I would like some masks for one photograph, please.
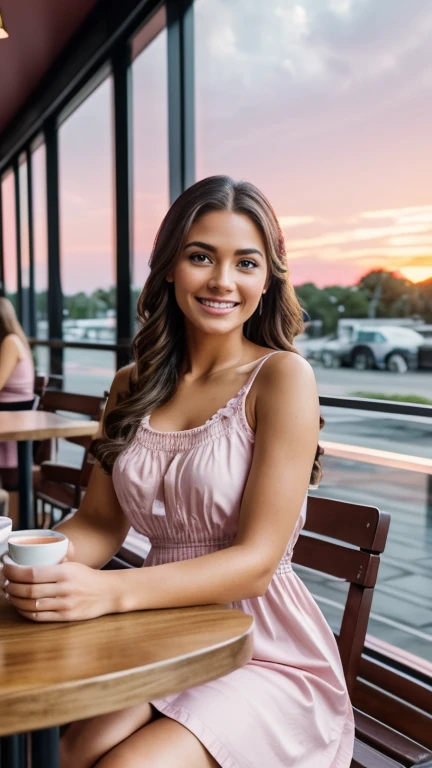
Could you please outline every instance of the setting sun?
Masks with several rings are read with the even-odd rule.
[[[429,266],[416,266],[401,268],[399,268],[399,272],[405,277],[409,280],[415,283],[421,282],[432,278],[432,264]]]

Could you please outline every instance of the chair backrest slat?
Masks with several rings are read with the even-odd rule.
[[[59,412],[73,413],[86,416],[96,421],[100,420],[106,400],[104,396],[100,397],[92,395],[65,392],[58,390],[48,389],[44,391],[40,400],[39,409],[51,412]],[[52,441],[47,440],[36,443],[34,450],[34,463],[39,464],[45,461],[52,459],[54,450]],[[85,450],[83,461],[83,466],[85,466],[88,451],[94,438],[90,437],[69,437],[63,439],[80,446]]]
[[[99,420],[105,400],[105,398],[91,395],[85,395],[52,390],[46,390],[41,399],[40,408],[49,411],[63,411],[82,414],[94,419]]]
[[[383,552],[387,536],[390,517],[381,512],[375,507],[351,503],[333,499],[314,496],[309,496],[308,501],[305,530],[310,530],[317,534],[330,537],[366,549],[376,552]],[[384,523],[386,516],[388,518],[387,529]]]
[[[294,549],[293,562],[332,576],[341,579],[367,587],[375,587],[379,564],[379,555],[346,547],[342,545],[318,539],[302,533]]]

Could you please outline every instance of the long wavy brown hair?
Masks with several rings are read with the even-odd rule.
[[[25,347],[30,352],[30,348],[26,336],[22,327],[18,320],[14,307],[10,300],[5,297],[0,297],[0,347],[7,335],[13,334],[17,335],[20,339]]]
[[[129,391],[106,416],[104,427],[105,436],[95,444],[94,453],[105,472],[111,472],[116,458],[132,441],[144,416],[160,407],[173,397],[178,385],[186,353],[184,317],[176,301],[173,284],[166,279],[183,248],[190,228],[199,218],[212,211],[232,211],[247,215],[259,229],[265,243],[270,275],[270,280],[262,307],[262,315],[256,310],[244,325],[243,334],[252,343],[276,350],[296,351],[293,347],[293,339],[303,330],[303,313],[289,278],[284,240],[276,215],[266,197],[252,184],[244,181],[237,182],[226,176],[212,176],[196,183],[182,193],[169,209],[156,236],[150,260],[150,274],[138,299],[137,312],[141,326],[133,341],[134,375]],[[320,454],[322,450],[318,447],[311,474],[310,484],[316,486],[321,476]],[[320,427],[324,424],[320,416]]]

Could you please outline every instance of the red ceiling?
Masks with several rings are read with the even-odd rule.
[[[0,39],[0,77],[1,87],[0,110],[0,134],[2,132],[41,81],[42,77],[50,68],[66,44],[99,0],[0,0],[0,10],[10,38]]]

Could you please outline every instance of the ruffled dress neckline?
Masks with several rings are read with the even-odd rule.
[[[184,430],[161,430],[155,429],[151,426],[150,421],[152,413],[147,414],[144,418],[142,424],[147,430],[157,435],[189,435],[198,434],[204,430],[218,422],[224,417],[229,418],[233,416],[241,399],[248,391],[252,384],[259,369],[265,360],[273,355],[278,353],[280,350],[275,350],[255,361],[255,366],[250,375],[245,385],[238,391],[236,395],[227,402],[226,405],[220,408],[203,424],[197,427]]]

